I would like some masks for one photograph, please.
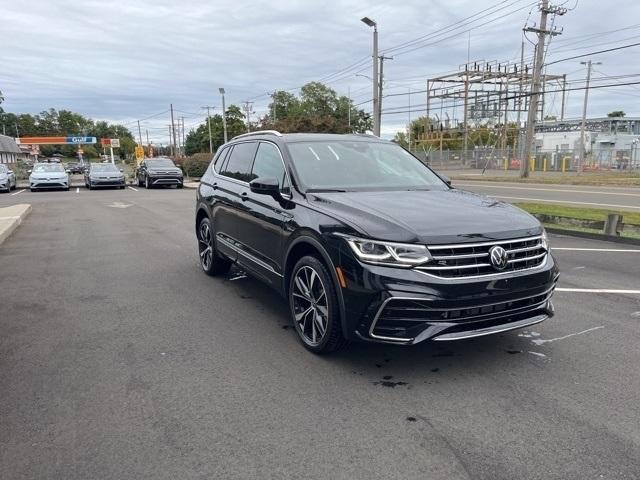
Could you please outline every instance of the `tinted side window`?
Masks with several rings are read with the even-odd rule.
[[[215,162],[214,165],[214,172],[219,173],[224,162],[226,157],[230,151],[230,147],[225,147],[220,153],[217,157]]]
[[[250,174],[257,146],[256,142],[248,142],[235,145],[226,164],[221,171],[220,174],[243,181],[247,182],[251,179]]]
[[[290,193],[290,188],[283,161],[279,149],[273,144],[265,142],[260,142],[251,174],[251,179],[260,178],[270,178],[278,180],[281,192],[286,194]]]

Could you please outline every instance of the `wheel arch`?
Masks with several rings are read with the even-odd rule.
[[[200,223],[201,222],[203,218],[209,218],[211,221],[211,218],[209,214],[204,206],[200,205],[197,209],[195,221],[195,228],[196,234],[198,234],[198,230]]]
[[[340,313],[340,320],[343,336],[349,339],[349,334],[347,330],[347,325],[343,292],[337,277],[335,266],[328,252],[319,239],[318,239],[310,233],[304,233],[295,238],[289,245],[286,252],[283,273],[283,279],[282,290],[286,298],[288,299],[289,284],[293,268],[299,259],[307,255],[312,255],[319,259],[327,270],[334,284],[335,290],[337,294]]]

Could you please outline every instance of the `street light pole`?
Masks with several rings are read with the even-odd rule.
[[[372,55],[373,65],[372,77],[373,89],[373,134],[380,137],[380,126],[379,121],[380,117],[379,102],[379,94],[378,61],[379,61],[378,54],[378,36],[377,23],[368,17],[364,17],[360,20],[368,26],[373,28],[373,51]]]
[[[222,117],[223,123],[224,139],[224,143],[227,143],[228,139],[227,128],[226,117],[225,96],[225,89],[221,87],[219,89],[219,93],[221,94],[222,98]]]

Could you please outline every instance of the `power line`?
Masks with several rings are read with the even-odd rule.
[[[588,53],[574,56],[565,58],[551,62],[544,65],[547,66],[566,61],[585,57],[615,51],[633,47],[640,46],[640,42],[636,43],[625,45],[614,48],[607,49]]]

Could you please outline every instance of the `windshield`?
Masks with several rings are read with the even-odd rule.
[[[153,160],[147,160],[147,166],[152,168],[165,167],[175,167],[175,165],[172,160],[168,159],[155,159]]]
[[[38,164],[33,167],[33,172],[65,172],[65,171],[64,167],[60,164]]]
[[[412,189],[443,190],[448,189],[443,181],[418,160],[398,145],[387,143],[359,141],[319,141],[293,143],[287,144],[290,154],[301,181],[306,189],[311,191],[332,190],[376,190],[397,189],[408,190]]]
[[[91,168],[90,166],[92,172],[115,172],[119,173],[119,170],[115,165],[111,164],[91,164]]]

